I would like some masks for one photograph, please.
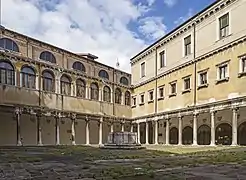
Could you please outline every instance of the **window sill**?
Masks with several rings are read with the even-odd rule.
[[[149,100],[148,103],[149,104],[154,102],[154,100]]]
[[[182,94],[189,93],[191,92],[191,89],[186,89],[182,91]]]
[[[197,87],[197,90],[204,88],[207,88],[208,87],[208,83],[204,84],[202,84]]]
[[[164,100],[164,97],[160,97],[159,96],[158,101],[163,100]]]
[[[229,77],[227,77],[225,78],[216,80],[216,84],[219,84],[224,82],[228,82],[229,81]]]
[[[246,72],[240,72],[239,74],[238,72],[238,77],[241,78],[242,76],[246,76]]]
[[[131,108],[136,108],[136,105],[132,105],[134,106],[131,106]]]
[[[232,36],[232,33],[228,34],[228,35],[224,37],[220,37],[215,41],[216,43],[222,41],[223,41],[229,37]]]
[[[144,104],[145,103],[140,103],[139,106],[143,106]]]
[[[172,93],[174,94],[170,94],[169,97],[169,98],[174,97],[178,94],[176,93]]]

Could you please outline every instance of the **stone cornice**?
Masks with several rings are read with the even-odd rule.
[[[210,5],[200,12],[195,15],[185,22],[163,37],[156,42],[151,45],[132,58],[131,59],[131,65],[135,65],[134,64],[150,54],[158,48],[163,46],[173,40],[180,37],[183,33],[190,29],[195,25],[199,24],[205,20],[209,18],[216,13],[228,6],[233,2],[238,1],[236,0],[217,0],[217,1]]]
[[[233,47],[246,41],[246,36],[244,36],[240,38],[225,45],[211,51],[205,54],[200,56],[193,60],[191,60],[175,67],[168,70],[160,74],[156,77],[151,78],[147,80],[136,85],[132,86],[132,88],[137,88],[144,85],[156,80],[173,72],[177,71],[194,63],[205,59],[215,55],[228,49]]]

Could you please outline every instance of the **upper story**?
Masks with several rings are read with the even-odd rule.
[[[132,58],[131,57],[132,86],[137,87],[151,81],[157,76],[160,76],[164,73],[180,65],[196,59],[203,55],[221,47],[246,35],[246,25],[240,21],[246,10],[246,0],[218,0],[179,26],[159,40],[148,47]]]

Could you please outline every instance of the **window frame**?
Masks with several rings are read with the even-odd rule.
[[[225,38],[226,38],[231,35],[231,11],[227,11],[225,12],[219,16],[217,18],[217,24],[216,28],[217,36],[217,41],[219,41]],[[224,16],[226,15],[227,13],[229,17],[228,24],[229,28],[228,26],[228,33],[225,37],[221,38],[220,33],[220,19]]]
[[[177,95],[177,80],[173,81],[169,83],[170,88],[169,97],[172,97]],[[172,86],[175,85],[175,92],[172,92]]]
[[[140,64],[140,79],[146,77],[146,62],[145,61],[141,63]],[[142,71],[142,66],[144,63],[144,75]]]
[[[159,86],[158,89],[158,100],[164,99],[165,95],[165,85],[161,85],[163,86]],[[163,91],[163,96],[160,96],[160,89],[164,90]]]
[[[189,76],[186,76],[182,78],[183,80],[183,89],[182,93],[186,93],[191,91],[191,86],[192,80],[191,79],[191,75],[187,75]],[[189,88],[186,88],[186,81],[189,80]]]
[[[25,65],[21,67],[20,74],[20,86],[23,88],[30,89],[34,90],[37,89],[37,83],[36,78],[37,76],[35,68],[31,66],[30,66]],[[27,68],[33,71],[33,74],[25,72],[23,72],[24,67],[25,68]]]
[[[76,90],[76,97],[82,98],[86,98],[86,81],[84,79],[78,78],[78,80],[77,78],[75,82]],[[79,92],[79,90],[83,90],[84,91],[83,94]],[[78,83],[80,80],[83,84],[83,85]]]
[[[165,49],[160,52],[159,53],[159,69],[161,69],[165,67],[166,67],[166,50]]]
[[[198,80],[197,85],[198,83],[197,88],[198,90],[205,87],[208,87],[209,84],[208,75],[209,68],[205,69],[204,69],[197,72],[198,77],[197,78],[197,82]],[[202,82],[201,79],[202,75],[203,75],[206,74],[206,83],[202,83],[204,84],[200,83]]]
[[[191,55],[193,51],[192,46],[192,35],[190,34],[186,36],[183,38],[183,56],[186,57]],[[190,43],[188,44],[185,43],[185,41],[189,36],[190,38]],[[190,51],[191,52],[187,53],[186,49],[187,51],[187,45],[190,45]]]
[[[230,60],[226,60],[228,61],[225,61],[221,63],[216,65],[216,69],[217,67],[216,72],[217,72],[216,79],[216,84],[227,81],[229,81],[229,64]],[[220,77],[221,73],[220,71],[222,67],[226,67],[225,77],[220,78],[222,77]]]
[[[136,96],[132,96],[131,100],[132,98],[132,108],[137,106],[137,96],[135,95]]]
[[[150,103],[154,102],[155,97],[154,90],[155,89],[152,89],[148,91],[148,103]],[[152,98],[151,100],[151,93],[153,97]]]
[[[240,56],[238,56],[239,60],[239,69],[238,76],[239,78],[246,75],[246,54]]]
[[[145,93],[142,93],[139,95],[140,97],[139,105],[141,106],[145,104]],[[142,99],[142,95],[143,97],[143,102]]]
[[[14,66],[11,61],[7,60],[3,60],[5,59],[1,60],[0,62],[5,63],[9,65],[10,65],[11,69],[5,68],[0,68],[0,74],[1,72],[0,77],[0,84],[3,85],[15,86],[16,84],[16,70]],[[1,83],[2,78],[1,80],[2,77],[1,77],[4,73],[4,82],[5,80],[4,84],[2,81]]]

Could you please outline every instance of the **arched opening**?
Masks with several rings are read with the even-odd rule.
[[[126,91],[125,94],[125,105],[130,106],[131,104],[131,95],[129,91]]]
[[[78,97],[85,98],[86,96],[86,85],[85,81],[81,79],[77,79],[76,82],[76,96]]]
[[[109,77],[108,73],[104,70],[100,70],[98,75],[100,75],[98,76],[104,79],[109,79]]]
[[[111,92],[110,87],[106,86],[104,86],[103,91],[103,101],[107,102],[111,102]]]
[[[29,88],[34,89],[36,89],[36,74],[33,68],[28,66],[23,66],[20,73],[20,81],[21,87]]]
[[[56,59],[54,55],[50,52],[46,51],[43,51],[40,55],[40,59],[46,61],[53,63],[56,63]]]
[[[61,77],[60,82],[60,88],[61,92],[60,93],[64,95],[71,95],[71,78],[67,75],[63,74]]]
[[[3,84],[11,85],[15,85],[15,71],[13,66],[9,61],[5,60],[1,60],[0,63],[0,83]]]
[[[197,135],[198,137],[198,145],[209,145],[211,141],[211,130],[209,126],[207,125],[201,125],[198,129],[198,133],[197,131],[198,135]]]
[[[193,131],[192,127],[188,126],[187,126],[183,129],[182,136],[182,144],[185,145],[191,145],[193,142]]]
[[[116,88],[115,91],[115,103],[117,104],[121,104],[122,100],[122,93],[120,89],[121,88]]]
[[[78,61],[74,62],[72,67],[75,71],[76,70],[83,72],[87,72],[86,71],[85,67],[81,62]]]
[[[238,128],[238,145],[246,146],[246,122],[243,122]]]
[[[0,47],[4,49],[6,49],[12,51],[19,52],[19,48],[15,41],[12,40],[8,38],[1,38],[0,41]]]
[[[129,82],[127,78],[125,77],[121,77],[120,79],[120,83],[127,86],[129,85]]]
[[[90,89],[91,93],[91,99],[94,100],[99,100],[99,88],[97,84],[95,83],[91,83]]]
[[[178,144],[178,129],[176,127],[172,127],[170,130],[170,133],[169,138],[170,144]]]
[[[43,90],[49,92],[55,92],[55,80],[53,72],[52,72],[48,70],[44,70],[42,73],[42,80]]]
[[[216,144],[219,145],[231,145],[232,141],[232,128],[230,124],[226,123],[221,123],[223,124],[218,125],[216,129]]]

